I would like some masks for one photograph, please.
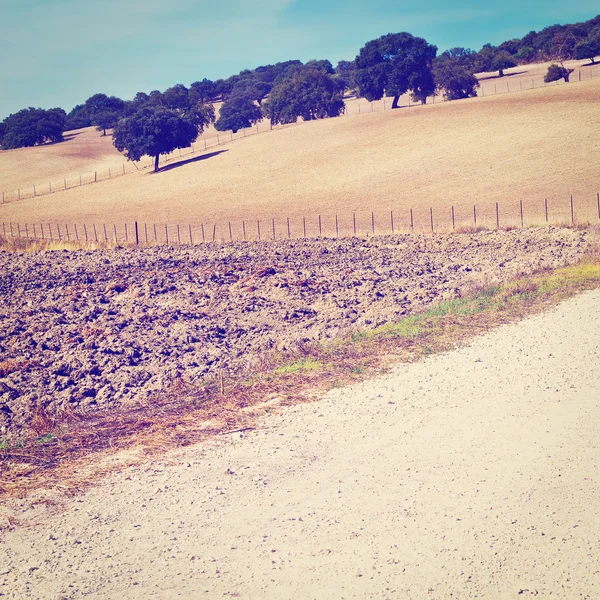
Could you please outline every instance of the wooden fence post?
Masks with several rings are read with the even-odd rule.
[[[190,245],[193,245],[192,228],[191,224],[189,224],[189,235]]]
[[[523,202],[521,198],[520,203],[520,210],[521,228],[525,227],[524,226],[523,209]]]
[[[321,216],[319,213],[318,217],[319,229],[319,237],[322,237],[322,229]]]
[[[410,221],[411,233],[414,233],[414,225],[413,214],[413,210],[414,209],[410,208]]]
[[[599,220],[600,218],[600,192],[597,193],[597,197],[598,215]]]
[[[476,205],[474,205],[473,208],[474,226],[475,229],[477,226],[477,218],[476,209]]]
[[[339,232],[338,217],[336,213],[335,218],[335,222],[336,234],[336,238],[339,237]]]
[[[453,204],[451,208],[452,226],[452,230],[455,231],[455,214],[454,207]]]
[[[574,224],[574,208],[573,197],[571,193],[570,198],[570,202],[571,216],[571,220],[573,226]]]
[[[275,220],[276,219],[272,218],[272,230],[273,240],[277,239],[276,238],[275,227]]]
[[[231,222],[228,222],[229,233],[230,237],[230,242],[234,241],[233,240],[232,237],[232,233]]]
[[[548,214],[548,202],[547,198],[544,199],[545,209],[545,220],[547,224],[549,219]]]
[[[66,233],[67,237],[67,240],[70,241],[70,237],[69,233],[68,224],[65,224]]]
[[[306,238],[306,220],[304,215],[303,217],[303,236],[305,240]]]
[[[260,220],[257,220],[257,225],[258,239],[260,242],[261,238],[260,225]]]
[[[202,239],[203,243],[205,243],[205,236],[204,225],[202,224],[201,223]]]
[[[98,242],[98,239],[96,226],[94,223],[93,225],[94,234],[95,238],[95,242]]]
[[[499,229],[499,205],[497,201],[496,204],[496,228]]]
[[[212,241],[215,242],[216,240],[216,233],[217,225],[218,224],[214,223],[213,228],[213,232]]]
[[[139,236],[138,223],[139,222],[135,221],[135,241],[136,245],[139,245]]]
[[[180,246],[181,242],[180,231],[180,226],[178,222],[177,227],[177,233],[178,243]]]
[[[353,232],[355,238],[356,236],[356,213],[353,213]]]
[[[394,233],[394,224],[393,211],[390,211],[391,228],[392,236]]]
[[[374,216],[374,212],[372,212],[372,233],[374,236],[375,232],[375,225]]]
[[[86,242],[88,242],[88,236],[86,224],[84,222],[84,233]]]
[[[243,233],[243,238],[245,242],[246,240],[246,233],[245,220],[242,221]]]
[[[287,229],[288,239],[290,239],[291,238],[290,223],[289,217],[287,217]]]
[[[434,233],[434,229],[433,214],[432,207],[430,207],[430,218],[431,230],[432,234]]]
[[[165,224],[165,232],[166,244],[170,243],[169,242],[168,235],[168,226],[169,225]]]

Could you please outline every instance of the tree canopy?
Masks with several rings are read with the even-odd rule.
[[[30,147],[50,142],[62,141],[65,128],[66,114],[62,108],[55,108],[47,110],[30,107],[9,116],[3,122],[1,144],[3,149],[11,149],[23,147]]]
[[[257,122],[262,120],[262,112],[260,107],[255,104],[252,99],[246,96],[235,96],[228,100],[221,106],[219,119],[215,122],[215,128],[220,131],[226,131],[230,130],[234,133],[241,129],[250,127]]]
[[[98,93],[88,98],[84,105],[88,116],[92,124],[96,126],[99,131],[103,131],[103,135],[106,135],[106,129],[113,128],[117,123],[120,117],[124,115],[125,102],[119,98],[101,93]]]
[[[360,51],[355,61],[356,69],[355,77],[360,95],[370,101],[381,99],[385,94],[394,98],[391,108],[397,108],[399,97],[410,90],[423,102],[432,94],[435,88],[432,71],[432,64],[437,52],[436,46],[428,44],[425,39],[404,33],[389,34],[368,42]]]
[[[480,84],[473,72],[475,68],[476,60],[476,54],[473,50],[461,48],[452,48],[444,52],[434,61],[433,68],[437,89],[443,90],[444,96],[447,100],[455,100],[477,96],[477,89]]]
[[[169,153],[178,148],[187,147],[195,141],[206,125],[214,120],[214,111],[211,106],[205,106],[202,110],[184,113],[161,106],[143,106],[131,116],[121,119],[113,131],[113,143],[119,151],[125,151],[128,159],[138,161],[144,154],[155,158],[154,171],[158,170],[159,155]]]
[[[76,106],[67,114],[67,118],[65,124],[65,131],[79,129],[91,126],[92,124],[85,105],[80,104]]]
[[[516,62],[508,51],[504,50],[496,54],[493,59],[491,65],[491,70],[499,72],[499,77],[503,77],[505,69],[511,68],[516,66]]]
[[[595,57],[600,55],[600,31],[597,37],[587,39],[579,44],[575,48],[574,57],[579,60],[588,59],[595,65]]]
[[[305,121],[338,116],[344,111],[343,92],[339,85],[333,77],[320,69],[301,67],[297,67],[290,72],[285,80],[273,88],[269,97],[263,105],[263,114],[269,118],[272,124],[284,124],[296,122],[299,116]]]
[[[349,90],[353,91],[356,89],[355,72],[355,65],[354,61],[343,60],[338,62],[335,71],[339,84],[345,90]]]

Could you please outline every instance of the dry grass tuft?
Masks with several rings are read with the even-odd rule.
[[[87,241],[79,240],[81,241],[31,239],[7,236],[7,237],[0,235],[0,251],[17,252],[36,252],[59,251],[93,250],[104,249],[113,249],[119,247],[135,247],[135,244],[122,242]]]

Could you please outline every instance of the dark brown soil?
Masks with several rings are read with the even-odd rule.
[[[504,280],[519,274],[573,263],[588,250],[590,235],[578,230],[551,228],[426,237],[404,236],[209,245],[26,254],[0,253],[0,437],[15,436],[27,425],[39,405],[52,414],[66,408],[77,412],[145,402],[159,392],[166,392],[179,379],[197,385],[213,377],[221,367],[234,376],[252,373],[265,367],[274,353],[292,350],[300,344],[330,338],[356,328],[375,327],[437,300],[460,296],[478,285]]]

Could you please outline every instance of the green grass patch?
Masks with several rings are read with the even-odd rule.
[[[322,367],[322,363],[310,357],[306,357],[280,366],[275,369],[275,373],[283,375],[287,375],[320,370]]]

